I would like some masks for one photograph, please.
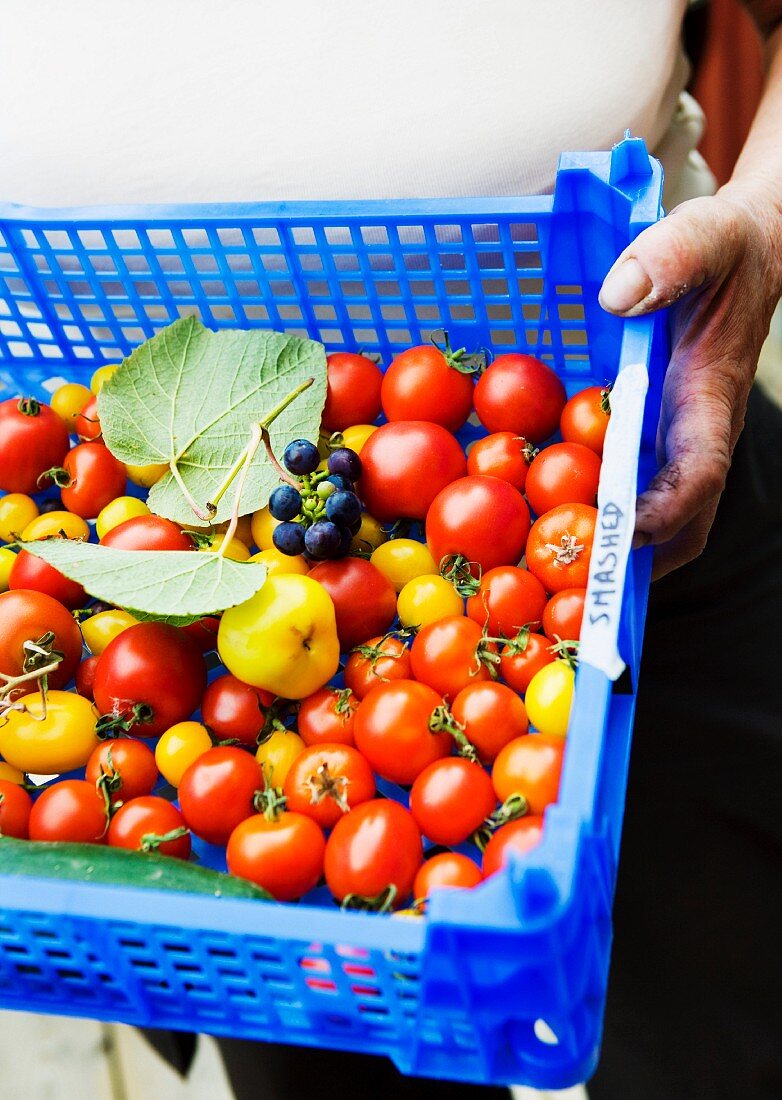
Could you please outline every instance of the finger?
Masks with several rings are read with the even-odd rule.
[[[715,517],[719,500],[719,495],[710,501],[674,538],[656,548],[652,568],[652,579],[657,580],[671,572],[692,561],[700,555],[704,548]]]

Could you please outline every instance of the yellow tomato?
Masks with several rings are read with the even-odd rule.
[[[386,542],[375,549],[369,561],[383,574],[399,593],[408,582],[420,576],[437,574],[437,566],[428,548],[425,544],[406,538],[400,538]]]
[[[261,765],[267,785],[281,788],[293,763],[306,747],[305,743],[296,732],[285,730],[275,730],[257,749],[256,758]]]
[[[155,759],[159,771],[172,786],[178,787],[182,777],[191,764],[213,746],[207,727],[197,721],[184,721],[174,725],[162,734],[155,749]]]
[[[225,552],[224,556],[231,560],[238,561],[248,561],[250,557],[250,553],[246,545],[236,537],[234,537]],[[225,533],[218,532],[213,535],[210,543],[205,543],[198,547],[201,552],[217,552],[222,546],[225,539]]]
[[[6,547],[0,548],[0,592],[4,592],[8,590],[11,571],[16,559],[16,552]]]
[[[252,523],[252,515],[239,516],[235,537],[249,547],[253,544]],[[223,533],[227,531],[230,522],[226,521],[214,527],[216,531]]]
[[[38,506],[32,498],[24,494],[18,493],[10,493],[0,498],[0,541],[8,542],[15,541],[19,538],[24,530],[39,514]]]
[[[50,690],[47,695],[45,718],[42,697],[38,692],[24,697],[25,710],[10,710],[0,728],[0,753],[8,763],[26,773],[49,774],[67,772],[84,766],[93,750],[99,743],[95,727],[98,715],[90,701],[80,695],[66,691]]]
[[[405,626],[425,626],[447,616],[460,615],[464,614],[464,604],[462,599],[456,592],[452,584],[438,575],[423,575],[410,580],[400,591],[397,602],[397,609],[401,623]]]
[[[125,464],[126,473],[130,481],[140,487],[148,488],[155,484],[168,472],[169,468],[168,464],[155,464],[141,465]]]
[[[253,543],[261,550],[266,550],[273,546],[272,534],[274,529],[280,521],[273,518],[267,506],[253,513],[251,520],[251,531]]]
[[[90,389],[93,394],[97,395],[100,391],[105,383],[111,378],[121,364],[105,364],[94,372],[91,378],[90,385]]]
[[[308,576],[283,574],[269,577],[262,588],[248,601],[224,611],[218,632],[218,651],[228,670],[241,680],[287,699],[303,699],[323,686],[338,670],[340,648],[337,636],[334,604],[323,586]]]
[[[111,530],[128,519],[150,514],[150,510],[146,504],[138,498],[130,496],[122,496],[114,499],[102,509],[96,520],[96,531],[100,540]]]
[[[79,516],[64,510],[59,510],[42,514],[34,519],[27,525],[22,533],[22,541],[28,542],[53,537],[65,537],[69,539],[89,540],[90,530],[87,522]]]
[[[88,618],[81,623],[81,629],[85,644],[93,655],[100,655],[114,638],[131,626],[137,625],[138,620],[125,610],[119,609],[110,609],[98,613]]]
[[[353,536],[352,549],[361,551],[365,553],[373,551],[379,546],[387,541],[388,537],[378,520],[367,513],[362,513],[361,526],[358,532]]]
[[[20,770],[5,762],[0,761],[0,780],[23,785],[25,781],[24,773]]]
[[[268,569],[267,577],[279,574],[293,574],[306,575],[309,571],[309,565],[306,559],[301,555],[292,556],[284,554],[274,547],[260,551],[252,556],[250,560],[264,563]]]
[[[52,395],[50,403],[52,408],[64,423],[70,432],[75,431],[75,418],[82,410],[86,404],[92,397],[92,393],[88,387],[77,383],[64,383]]]
[[[540,732],[564,737],[567,731],[575,684],[575,672],[566,661],[556,660],[542,667],[531,679],[524,700],[530,723]]]
[[[350,449],[359,454],[368,439],[377,429],[376,425],[359,424],[346,428],[342,433],[344,447]]]

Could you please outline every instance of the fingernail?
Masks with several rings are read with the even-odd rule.
[[[647,546],[651,540],[651,536],[649,533],[641,531],[636,531],[633,537],[632,544],[632,549],[638,549]]]
[[[640,263],[634,258],[628,258],[610,270],[604,282],[599,295],[600,305],[606,310],[617,313],[626,313],[645,299],[652,290],[652,282]]]

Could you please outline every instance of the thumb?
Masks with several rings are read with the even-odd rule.
[[[638,316],[672,304],[688,292],[721,275],[731,268],[737,259],[739,248],[739,234],[726,233],[725,215],[713,197],[686,201],[665,218],[643,231],[619,256],[605,278],[599,296],[600,305],[609,312],[625,316]]]

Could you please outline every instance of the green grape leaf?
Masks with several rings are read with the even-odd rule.
[[[214,552],[180,551],[127,551],[68,539],[50,539],[21,544],[21,548],[40,558],[83,586],[90,595],[125,609],[138,618],[184,625],[246,601],[263,586],[268,570],[261,562],[239,562],[220,557]]]
[[[324,347],[315,341],[264,330],[207,330],[195,316],[175,321],[136,349],[102,388],[98,400],[98,412],[107,446],[120,461],[133,465],[166,464],[175,466],[188,493],[202,509],[212,501],[249,441],[251,424],[261,421],[301,384],[312,378],[313,383],[276,417],[269,430],[273,452],[280,457],[288,442],[299,437],[317,441],[326,392],[326,360]],[[177,522],[193,524],[219,523],[230,517],[234,493],[225,493],[210,520],[197,516],[172,471],[151,488],[148,503],[152,511]],[[262,448],[252,461],[242,494],[241,515],[263,507],[280,479]]]

